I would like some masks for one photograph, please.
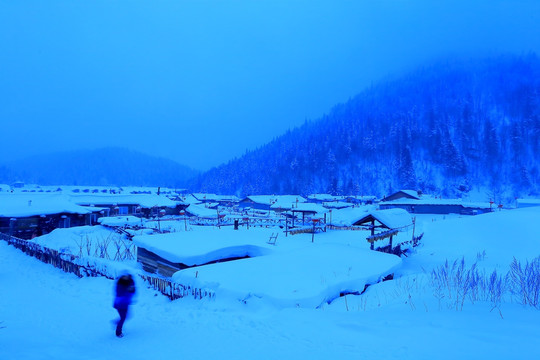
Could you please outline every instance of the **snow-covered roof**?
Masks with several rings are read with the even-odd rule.
[[[346,197],[342,196],[335,196],[328,194],[312,194],[312,195],[307,196],[308,200],[312,200],[324,202],[330,202],[342,200]]]
[[[96,220],[102,225],[111,227],[134,226],[140,226],[144,224],[144,219],[133,216],[116,216],[114,217],[103,217]]]
[[[334,201],[330,202],[323,202],[323,206],[326,208],[336,209],[352,207],[354,205],[352,204],[347,202],[339,201]]]
[[[297,195],[251,195],[246,197],[255,203],[262,204],[271,205],[277,202],[281,204],[297,203],[303,203],[307,200],[301,196]]]
[[[361,196],[353,195],[355,196],[349,196],[345,197],[345,199],[350,200],[355,200],[364,202],[369,201],[374,201],[378,199],[376,198],[378,197],[369,195]]]
[[[271,209],[280,209],[292,211],[305,212],[313,212],[321,214],[328,212],[328,209],[321,205],[313,203],[290,203],[286,204],[284,203],[278,202],[271,206]]]
[[[189,194],[185,195],[179,195],[177,198],[176,202],[184,205],[195,204],[201,204],[201,201],[197,200],[193,195]]]
[[[408,195],[417,199],[419,199],[418,191],[412,190],[401,190],[399,191]]]
[[[366,284],[375,283],[385,276],[393,272],[395,268],[401,264],[401,259],[397,256],[339,244],[318,244],[318,246],[309,246],[286,252],[276,252],[268,255],[186,269],[176,272],[173,276],[173,280],[197,287],[211,289],[238,299],[245,299],[251,297],[267,299],[283,306],[295,306],[316,307],[339,296],[342,292],[363,290]]]
[[[201,201],[223,202],[235,202],[239,201],[239,198],[233,195],[220,195],[205,193],[193,193],[192,196],[198,200]]]
[[[218,217],[218,213],[216,209],[205,208],[207,207],[200,205],[191,204],[184,210],[187,212],[200,218],[212,219],[216,219]]]
[[[356,222],[366,216],[370,211],[374,209],[373,206],[362,206],[364,207],[348,208],[336,210],[332,210],[331,216],[327,217],[327,222],[332,225],[337,226],[352,226]]]
[[[0,217],[26,217],[42,215],[47,215],[63,213],[82,214],[87,214],[92,212],[88,209],[70,202],[68,197],[60,194],[34,193],[0,193]]]
[[[163,207],[176,208],[176,203],[165,196],[149,194],[74,194],[69,196],[73,202],[80,205],[118,205],[122,204],[127,205],[139,205],[143,208]]]
[[[9,191],[10,191],[11,187],[9,185],[5,184],[0,184],[0,192]]]
[[[195,232],[188,231],[156,235],[137,236],[133,239],[136,245],[154,253],[165,259],[174,263],[182,263],[189,266],[201,265],[218,260],[248,256],[252,257],[264,255],[271,253],[272,251],[271,245],[267,245],[266,242],[271,234],[267,232],[260,232],[235,231],[231,229],[213,230],[215,229],[205,229],[205,236],[201,236],[201,231]]]
[[[371,216],[376,220],[382,224],[390,229],[394,229],[403,230],[412,224],[412,217],[406,210],[398,208],[391,208],[393,209],[369,211],[364,217],[355,222],[360,222],[365,219]]]
[[[216,194],[206,193],[192,193],[192,196],[198,200],[201,201],[211,201],[215,200],[217,196]]]

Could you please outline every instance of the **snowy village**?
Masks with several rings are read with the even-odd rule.
[[[44,263],[45,269],[59,268],[72,282],[78,278],[101,278],[110,281],[127,272],[135,275],[138,287],[178,306],[213,311],[218,308],[270,309],[268,313],[298,310],[332,313],[339,316],[352,312],[359,316],[384,309],[407,312],[409,317],[433,312],[453,317],[480,308],[481,319],[477,326],[484,332],[487,320],[514,323],[521,331],[520,316],[538,318],[539,296],[534,278],[538,273],[538,257],[529,264],[530,254],[540,250],[536,226],[540,213],[540,200],[518,199],[515,208],[508,209],[492,202],[480,203],[464,202],[459,199],[442,199],[410,190],[401,190],[380,199],[374,196],[333,196],[328,194],[296,195],[256,195],[243,197],[197,193],[189,194],[182,190],[164,188],[52,186],[14,184],[0,186],[0,221],[4,264],[9,253],[14,262],[22,256]],[[511,265],[515,267],[505,275],[505,269]],[[534,283],[524,285],[527,278]],[[16,256],[14,248],[23,253]]]

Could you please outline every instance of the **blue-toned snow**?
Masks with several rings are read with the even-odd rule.
[[[497,212],[472,217],[423,215],[417,217],[417,233],[424,232],[423,244],[395,270],[399,278],[369,287],[364,295],[342,297],[317,309],[306,307],[284,307],[279,303],[256,298],[245,303],[227,296],[198,301],[188,298],[170,302],[137,279],[138,294],[125,328],[126,337],[119,339],[115,338],[112,321],[117,315],[112,307],[113,281],[102,278],[78,278],[27,256],[0,240],[0,359],[131,359],[170,358],[207,359],[215,358],[238,359],[329,359],[336,358],[359,359],[539,359],[540,311],[517,303],[516,299],[507,299],[496,309],[488,302],[466,303],[461,312],[438,302],[424,274],[445,260],[464,257],[470,265],[474,260],[483,268],[507,271],[509,262],[515,257],[522,261],[536,257],[540,254],[539,224],[540,211],[539,207]],[[313,249],[320,248],[320,258],[328,251],[328,243],[366,248],[365,233],[354,231],[330,231],[316,236]],[[309,236],[283,238],[279,236],[274,255],[282,247],[291,254],[311,245]]]

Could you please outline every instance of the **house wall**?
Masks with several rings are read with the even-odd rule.
[[[0,218],[0,232],[15,236],[22,239],[28,239],[50,233],[53,229],[80,226],[89,225],[90,223],[91,214],[74,214],[63,213],[57,214],[47,215],[43,217],[38,215],[29,217],[20,217],[13,221],[9,218],[6,217]]]

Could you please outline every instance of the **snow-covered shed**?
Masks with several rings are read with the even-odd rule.
[[[363,226],[371,230],[371,235],[366,240],[371,243],[371,249],[374,249],[374,242],[383,239],[389,238],[389,247],[386,251],[391,252],[393,249],[392,239],[398,232],[407,230],[413,226],[413,220],[410,214],[402,209],[397,208],[393,209],[370,211],[365,215],[353,223],[354,226]],[[381,232],[376,234],[376,229],[384,230]]]
[[[157,273],[163,276],[170,277],[173,273],[182,269],[220,262],[265,255],[272,252],[271,246],[266,243],[270,235],[264,231],[244,231],[235,231],[231,229],[221,229],[205,228],[195,232],[180,232],[165,234],[136,236],[133,240],[138,249],[137,254],[137,261],[142,264],[144,270],[151,273]]]

